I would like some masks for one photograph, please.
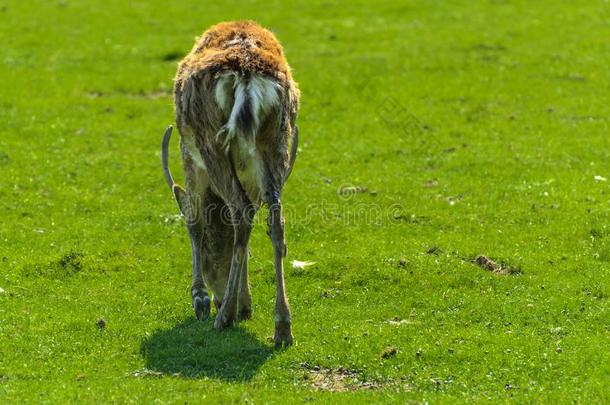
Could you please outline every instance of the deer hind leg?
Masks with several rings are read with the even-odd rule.
[[[249,243],[246,247],[246,260],[244,260],[242,267],[240,271],[239,291],[238,304],[238,320],[246,320],[251,319],[252,315],[252,301],[249,282],[248,271]]]
[[[192,255],[192,272],[191,295],[192,303],[197,319],[202,320],[206,320],[210,314],[211,301],[203,278],[203,269],[205,262],[203,255],[203,250],[205,219],[202,214],[205,192],[208,187],[208,182],[205,173],[191,164],[186,160],[185,168],[186,182],[186,192],[180,188],[174,187],[175,195],[185,219],[191,243]]]
[[[234,230],[234,237],[233,252],[227,285],[220,309],[215,320],[214,327],[219,330],[232,326],[237,318],[238,290],[241,277],[241,271],[245,266],[245,264],[248,259],[248,243],[252,227],[252,223],[254,215],[254,210],[251,205],[240,201],[240,199],[234,199],[233,203],[229,203]]]
[[[219,313],[230,273],[231,264],[233,253],[234,231],[229,206],[217,195],[211,191],[207,195],[205,206],[206,216],[205,238],[206,242],[204,256],[208,265],[204,270],[204,279],[214,295],[214,303]],[[237,321],[251,318],[251,299],[248,281],[248,260],[244,260],[239,275],[237,305]],[[248,246],[246,246],[246,257],[248,257]]]
[[[288,346],[292,344],[293,340],[291,325],[291,314],[285,289],[283,259],[286,255],[286,245],[284,235],[284,221],[280,197],[280,191],[274,187],[270,187],[265,194],[265,201],[268,205],[269,213],[268,221],[269,233],[273,246],[275,263],[276,295],[275,318],[275,328],[274,341],[276,347]]]
[[[256,210],[249,200],[240,183],[229,157],[224,151],[220,145],[209,142],[206,146],[200,149],[205,164],[207,175],[214,190],[224,201],[228,207],[233,228],[233,249],[230,268],[225,291],[214,324],[215,328],[220,330],[232,326],[237,318],[239,287],[242,278],[241,271],[245,268],[248,257],[248,246],[254,215]]]
[[[202,275],[203,271],[204,261],[202,255],[202,247],[203,239],[199,224],[192,224],[188,226],[192,250],[192,274],[191,293],[192,303],[197,319],[201,320],[205,320],[209,318],[211,305],[210,306],[211,301]]]
[[[217,312],[219,312],[221,308],[222,302],[218,299],[215,295],[213,301]]]

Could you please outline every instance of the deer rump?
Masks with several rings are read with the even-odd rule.
[[[178,126],[182,135],[182,146],[183,154],[187,154],[197,166],[207,172],[207,168],[201,155],[203,144],[203,137],[212,137],[207,141],[219,145],[230,158],[235,172],[250,201],[256,206],[260,204],[263,178],[261,163],[261,152],[265,155],[264,160],[277,165],[270,171],[277,176],[274,182],[282,185],[289,176],[295,161],[298,145],[298,130],[295,124],[295,102],[293,94],[294,90],[273,78],[254,72],[225,71],[215,73],[210,69],[186,78],[183,83],[176,83],[176,92],[175,96]]]
[[[225,144],[229,144],[235,136],[240,135],[247,139],[253,138],[258,131],[262,120],[273,110],[276,114],[280,99],[279,95],[281,88],[279,84],[271,79],[265,78],[259,74],[247,74],[241,75],[235,72],[229,72],[221,75],[215,87],[214,96],[217,104],[229,117],[227,122],[219,131],[218,135],[225,134],[224,139]]]

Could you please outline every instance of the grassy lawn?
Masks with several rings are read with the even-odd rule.
[[[607,1],[313,1],[288,3],[278,1],[220,2],[32,1],[0,0],[0,403],[40,402],[231,403],[492,402],[609,403],[610,397],[610,7]],[[275,292],[271,245],[265,231],[265,215],[259,215],[252,239],[250,265],[255,317],[230,331],[215,332],[212,320],[197,323],[190,305],[190,243],[175,203],[164,182],[160,164],[160,141],[164,127],[173,122],[172,81],[178,60],[190,50],[195,36],[217,21],[252,18],[273,30],[283,44],[302,92],[300,155],[284,194],[288,247],[286,283],[293,314],[295,347],[274,351],[271,341]],[[483,254],[503,267],[494,273],[472,261]],[[169,156],[176,176],[182,181],[176,136]],[[293,268],[292,260],[316,262],[307,268]]]

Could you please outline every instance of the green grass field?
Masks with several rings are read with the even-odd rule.
[[[536,402],[555,403],[609,403],[610,391],[610,4],[606,1],[305,1],[287,4],[279,1],[218,2],[0,1],[0,403],[153,403],[406,403]],[[272,251],[261,212],[252,237],[250,265],[255,317],[230,331],[215,332],[212,320],[197,323],[190,305],[190,247],[187,233],[162,176],[159,145],[164,128],[173,121],[172,80],[178,60],[190,50],[195,36],[215,22],[234,19],[254,19],[274,31],[282,43],[302,92],[300,155],[284,194],[288,247],[286,283],[293,313],[294,347],[275,351],[271,342],[275,294]],[[502,263],[507,274],[495,274],[472,262],[480,254]],[[177,139],[173,138],[170,157],[174,172],[182,183]],[[316,262],[305,269],[291,267],[292,260]]]

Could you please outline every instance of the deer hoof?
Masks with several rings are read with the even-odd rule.
[[[280,322],[276,323],[274,339],[275,347],[279,348],[291,346],[293,343],[293,338],[291,330],[291,324],[288,320],[288,322]]]
[[[210,304],[210,298],[206,296],[202,298],[200,297],[195,297],[193,300],[193,305],[195,312],[196,318],[201,321],[207,320],[209,318],[211,305]]]
[[[226,328],[232,327],[234,322],[233,319],[228,317],[224,316],[222,309],[217,315],[215,319],[214,326],[215,330],[222,330]]]
[[[251,306],[243,306],[245,307],[241,308],[238,314],[238,320],[242,321],[244,320],[248,320],[252,318],[252,311]]]

